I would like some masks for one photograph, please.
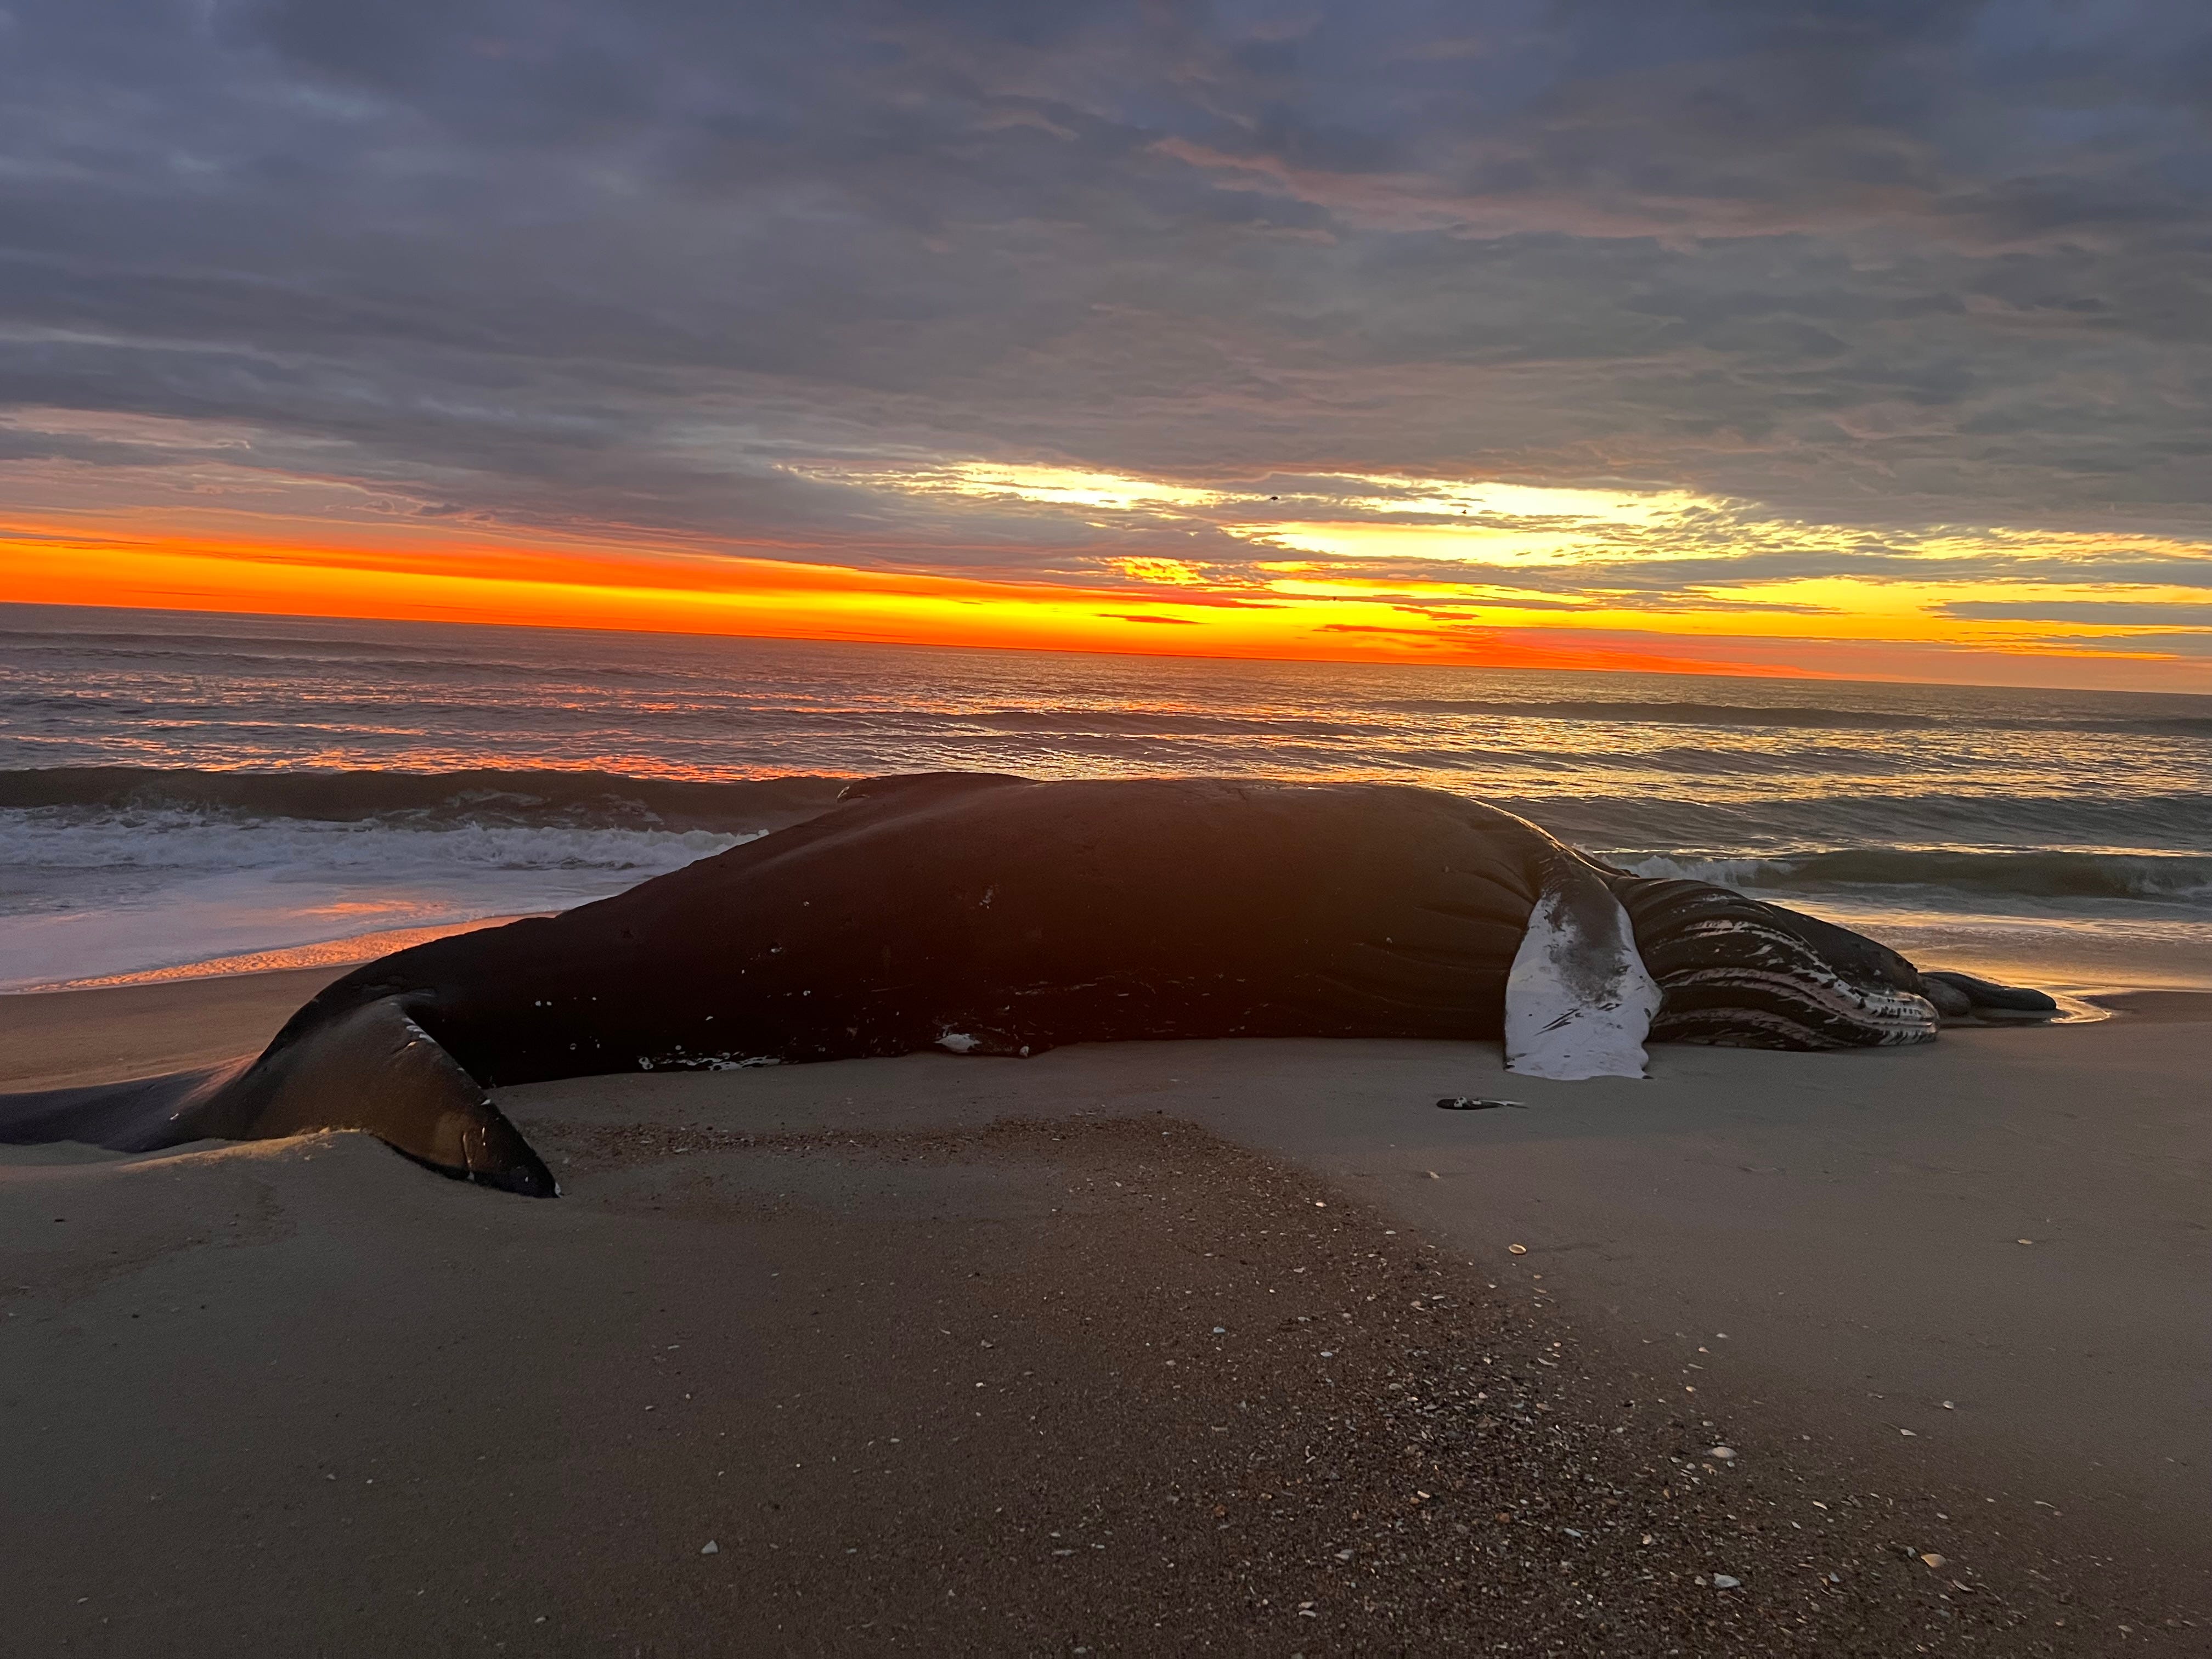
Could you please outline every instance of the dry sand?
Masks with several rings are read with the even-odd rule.
[[[0,995],[0,1090],[24,1091],[150,1075],[212,1065],[263,1047],[298,1006],[348,969],[337,967],[158,983],[90,992]]]
[[[519,1200],[437,1179],[355,1135],[125,1158],[64,1147],[0,1152],[0,1384],[13,1465],[0,1498],[9,1651],[93,1653],[1395,1652],[1676,1654],[2203,1653],[2208,1545],[2207,1003],[2170,1000],[2094,1028],[1955,1032],[1925,1051],[1807,1057],[1660,1048],[1652,1082],[1546,1085],[1504,1077],[1490,1045],[1299,1042],[1116,1045],[1009,1061],[938,1058],[542,1085],[501,1097],[564,1181],[561,1201]],[[0,1000],[8,1087],[39,1086],[205,1060],[256,1047],[323,975],[275,975]],[[1525,1109],[1444,1113],[1444,1095],[1503,1095]]]

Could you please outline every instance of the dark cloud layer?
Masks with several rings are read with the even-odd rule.
[[[1218,483],[1303,470],[1651,483],[1750,501],[1793,522],[1911,530],[1942,524],[2212,532],[2212,12],[2197,0],[1426,0],[886,3],[705,0],[32,0],[0,25],[0,403],[221,428],[229,465],[359,482],[425,513],[837,548],[852,559],[1067,574],[1121,554],[1188,550],[1188,530],[1106,538],[1056,514],[884,501],[867,470],[946,457],[1053,462]],[[23,420],[1,434],[7,455],[96,465],[204,465],[201,449]],[[1249,545],[1216,536],[1200,556],[1245,560]]]

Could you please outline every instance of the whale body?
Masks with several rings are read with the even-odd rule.
[[[1808,1050],[1921,1043],[1935,1037],[1941,1018],[2011,1000],[2014,1013],[2056,1007],[2041,994],[1921,971],[1897,952],[1847,929],[1705,883],[1641,878],[1587,857],[1514,814],[1442,792],[1405,787],[1203,779],[1039,781],[996,775],[934,774],[855,784],[832,811],[590,905],[419,945],[355,969],[301,1007],[260,1055],[218,1068],[90,1088],[0,1097],[0,1141],[73,1139],[133,1152],[206,1138],[257,1139],[324,1128],[363,1128],[433,1169],[520,1193],[553,1194],[552,1176],[485,1091],[580,1075],[804,1062],[919,1052],[1023,1056],[1072,1042],[1208,1037],[1323,1036],[1504,1040],[1510,1070],[1553,1078],[1642,1074],[1649,1040]]]

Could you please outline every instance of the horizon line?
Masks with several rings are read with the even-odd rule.
[[[937,651],[1104,658],[1142,661],[1163,660],[1526,674],[1573,674],[1792,682],[1998,690],[2045,690],[2088,696],[2155,696],[2212,700],[2212,692],[2077,686],[2032,682],[1913,678],[1901,676],[1855,675],[1808,669],[1729,665],[1676,667],[1540,665],[1346,656],[1234,653],[1168,649],[1148,651],[1010,643],[965,643],[821,635],[742,632],[730,629],[646,626],[603,626],[540,620],[514,621],[478,617],[400,617],[364,612],[324,612],[20,599],[0,597],[0,606],[9,610],[76,611],[112,614],[294,621],[320,623],[362,623],[408,626],[713,640]]]

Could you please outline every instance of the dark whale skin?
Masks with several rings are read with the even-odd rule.
[[[168,1078],[0,1097],[0,1141],[84,1140],[120,1150],[147,1150],[208,1136],[260,1139],[319,1127],[362,1129],[450,1175],[534,1195],[556,1191],[551,1175],[484,1091],[566,1077],[903,1054],[935,1047],[961,1054],[1031,1054],[1061,1043],[1227,1036],[1497,1038],[1504,1026],[1505,990],[1540,896],[1611,890],[1660,995],[1651,1039],[1808,1050],[1923,1042],[1935,1034],[1932,989],[1954,1002],[1969,998],[1947,981],[1930,984],[1898,953],[1844,928],[1696,881],[1651,880],[1609,868],[1504,811],[1440,792],[1386,785],[1192,779],[1036,782],[998,775],[940,774],[868,781],[820,817],[555,917],[455,935],[386,957],[345,975],[300,1010],[258,1059]],[[2040,998],[1951,975],[1978,1007],[1995,994]]]
[[[1387,786],[1295,786],[1203,780],[1039,782],[979,775],[938,775],[868,786],[832,812],[576,910],[436,941],[371,963],[333,984],[300,1012],[269,1052],[356,1006],[391,997],[487,1087],[603,1073],[905,1054],[939,1045],[968,1053],[1033,1054],[1060,1043],[1140,1037],[1304,1036],[1495,1037],[1501,1029],[1504,981],[1534,900],[1539,866],[1558,844],[1513,815],[1437,792]]]

